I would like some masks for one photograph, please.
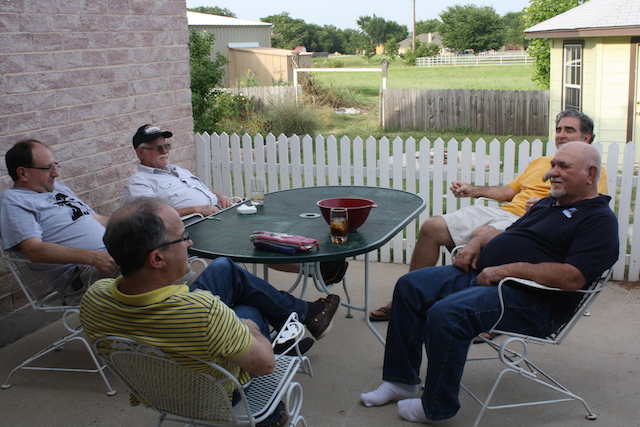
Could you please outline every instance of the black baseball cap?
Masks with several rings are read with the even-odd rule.
[[[136,133],[133,137],[133,146],[135,150],[140,144],[154,141],[160,137],[169,138],[173,136],[172,132],[167,131],[163,131],[157,126],[150,124],[146,124],[137,129]]]

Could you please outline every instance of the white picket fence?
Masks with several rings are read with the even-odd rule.
[[[478,185],[502,185],[511,181],[526,168],[531,159],[555,153],[555,144],[538,141],[516,143],[510,139],[503,146],[497,139],[488,143],[481,139],[474,143],[466,138],[462,143],[452,139],[445,143],[440,137],[433,142],[425,138],[419,141],[413,139],[361,138],[309,137],[263,136],[212,134],[195,134],[196,173],[205,183],[212,183],[213,190],[228,195],[243,196],[248,193],[248,176],[264,176],[268,191],[311,186],[334,185],[362,185],[388,187],[415,192],[425,199],[427,207],[420,217],[379,251],[378,262],[406,263],[410,260],[420,224],[431,215],[438,215],[455,210],[473,203],[474,199],[453,197],[448,190],[453,180],[460,180]],[[614,270],[614,279],[636,281],[640,279],[640,230],[640,221],[635,221],[634,206],[639,195],[634,144],[621,145],[614,143],[607,147],[603,162],[606,166],[611,207],[618,216],[620,240],[620,258]],[[602,152],[602,146],[597,142],[596,147]]]
[[[416,58],[416,66],[420,67],[441,66],[470,66],[523,65],[532,64],[533,60],[526,51],[518,51],[518,53],[512,54],[498,53],[500,54],[481,54],[475,55],[471,54],[461,55],[441,55],[429,57],[422,57]]]

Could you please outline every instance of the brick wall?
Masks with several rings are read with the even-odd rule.
[[[61,168],[61,179],[100,214],[110,214],[120,205],[123,185],[134,170],[136,161],[130,141],[137,128],[146,123],[155,123],[173,132],[171,162],[193,170],[194,158],[189,70],[188,33],[185,0],[11,0],[1,0],[0,9],[0,191],[12,185],[5,166],[4,153],[19,139],[35,138],[48,145]],[[26,303],[14,280],[1,264],[0,269],[0,317],[5,316]]]

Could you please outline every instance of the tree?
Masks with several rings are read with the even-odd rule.
[[[339,52],[344,53],[345,38],[341,30],[332,25],[327,25],[321,26],[314,24],[307,24],[306,30],[307,36],[303,43],[308,51],[325,52]]]
[[[416,36],[421,34],[439,32],[442,24],[439,20],[435,19],[431,19],[424,21],[416,21]]]
[[[189,11],[216,15],[230,17],[237,18],[236,14],[232,12],[226,8],[222,8],[215,6],[211,7],[201,6],[190,8],[186,9]]]
[[[303,40],[308,36],[307,31],[307,25],[304,20],[291,18],[289,12],[283,12],[277,15],[272,15],[262,18],[260,18],[262,22],[268,22],[273,24],[272,33],[272,47],[291,50],[300,45],[303,45]]]
[[[433,43],[426,43],[416,39],[416,45],[415,54],[413,53],[413,49],[408,49],[404,54],[404,60],[406,65],[414,66],[416,62],[416,58],[423,57],[427,57],[439,55],[440,47]]]
[[[526,25],[524,17],[524,10],[519,12],[509,12],[503,16],[504,32],[504,39],[506,44],[526,47],[529,41],[525,38],[524,32]]]
[[[368,40],[368,44],[365,48],[365,56],[375,51],[375,49],[378,45],[385,44],[391,40],[396,43],[408,37],[408,30],[405,25],[401,25],[394,21],[386,21],[384,18],[378,17],[374,14],[373,16],[360,16],[357,22],[358,25],[362,31],[366,36]]]
[[[498,49],[503,46],[503,24],[501,18],[492,7],[484,6],[481,7],[469,4],[470,5],[460,5],[450,6],[440,14],[442,25],[439,32],[445,47],[458,51],[463,51],[471,48],[476,54],[481,51],[492,49]]]
[[[229,62],[226,58],[217,52],[213,61],[211,58],[211,52],[215,38],[212,34],[191,30],[189,38],[191,88],[194,123],[194,132],[211,132],[216,130],[216,125],[220,120],[221,116],[215,107],[215,99],[218,92],[214,89],[219,85],[224,75],[224,66]]]
[[[527,28],[537,24],[584,3],[589,0],[530,0],[530,4],[525,10],[525,22]],[[550,82],[550,50],[549,39],[532,39],[529,43],[527,51],[534,60],[534,72],[532,78],[533,81],[539,84],[541,88],[548,89]]]
[[[355,54],[364,51],[369,44],[367,36],[363,33],[355,29],[345,29],[342,33],[345,39],[343,47],[343,51],[339,52],[346,54]]]

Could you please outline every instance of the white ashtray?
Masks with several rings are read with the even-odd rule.
[[[243,204],[244,205],[241,205],[236,209],[238,213],[243,214],[254,214],[257,212],[257,208],[255,206],[251,206]]]

